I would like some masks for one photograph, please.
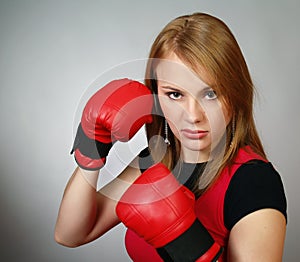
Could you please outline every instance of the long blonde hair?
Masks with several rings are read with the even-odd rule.
[[[210,172],[198,181],[196,191],[201,193],[207,189],[218,176],[224,167],[233,163],[239,148],[250,145],[252,150],[263,157],[266,157],[264,150],[256,129],[253,114],[254,85],[250,76],[249,71],[242,53],[234,36],[224,22],[217,18],[207,14],[201,13],[196,13],[179,17],[170,22],[159,34],[155,40],[150,51],[148,64],[146,69],[145,80],[145,84],[151,89],[154,94],[157,94],[157,88],[155,76],[155,64],[152,59],[164,59],[172,52],[176,54],[184,63],[200,77],[204,77],[201,73],[203,69],[210,79],[204,79],[216,92],[225,104],[232,116],[232,121],[227,125],[226,136],[225,152],[218,164],[217,172]],[[180,159],[180,143],[169,130],[169,139],[171,143],[163,157],[160,161],[164,163],[171,171]],[[155,136],[164,136],[164,117],[156,111],[153,115],[154,118],[153,123],[146,125],[146,129],[148,141]],[[161,153],[161,141],[157,139],[157,143],[151,148],[151,154],[154,159]],[[157,108],[154,110],[161,110]]]

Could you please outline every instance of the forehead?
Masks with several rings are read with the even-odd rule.
[[[198,91],[209,86],[208,84],[201,79],[198,75],[181,61],[176,55],[172,55],[165,59],[160,59],[156,65],[155,69],[156,79],[159,85],[168,85],[173,86],[184,89],[193,93]]]

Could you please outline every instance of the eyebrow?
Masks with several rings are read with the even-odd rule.
[[[176,92],[188,92],[188,90],[184,89],[180,89],[172,87],[173,86],[164,85],[160,85],[161,90],[162,89],[166,89]],[[199,90],[200,93],[210,90],[215,90],[212,87],[208,86],[204,87],[203,89]]]
[[[160,88],[165,89],[171,90],[175,92],[182,92],[182,90],[176,88],[166,85],[161,85]]]

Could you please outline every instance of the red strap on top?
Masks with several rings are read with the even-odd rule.
[[[196,262],[207,262],[216,261],[213,259],[215,259],[217,254],[219,253],[221,248],[219,244],[215,242],[206,253],[201,256],[201,257],[196,260]]]
[[[127,229],[127,231],[125,237],[125,244],[127,252],[131,259],[136,262],[163,262],[162,258],[159,256],[155,248],[149,244],[142,238],[140,237],[130,229]]]

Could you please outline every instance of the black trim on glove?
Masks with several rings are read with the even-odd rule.
[[[90,138],[86,136],[82,128],[81,123],[80,123],[78,127],[76,135],[72,149],[70,153],[71,154],[73,154],[76,149],[80,149],[78,150],[84,155],[92,159],[99,159],[103,158],[107,156],[113,144],[114,143],[103,143]]]
[[[189,229],[184,232],[184,233],[174,240],[166,245],[160,248],[156,249],[158,253],[165,262],[193,262],[195,261],[208,251],[215,241],[211,236],[207,230],[201,223],[197,218]],[[214,261],[222,254],[222,248],[217,256]]]

